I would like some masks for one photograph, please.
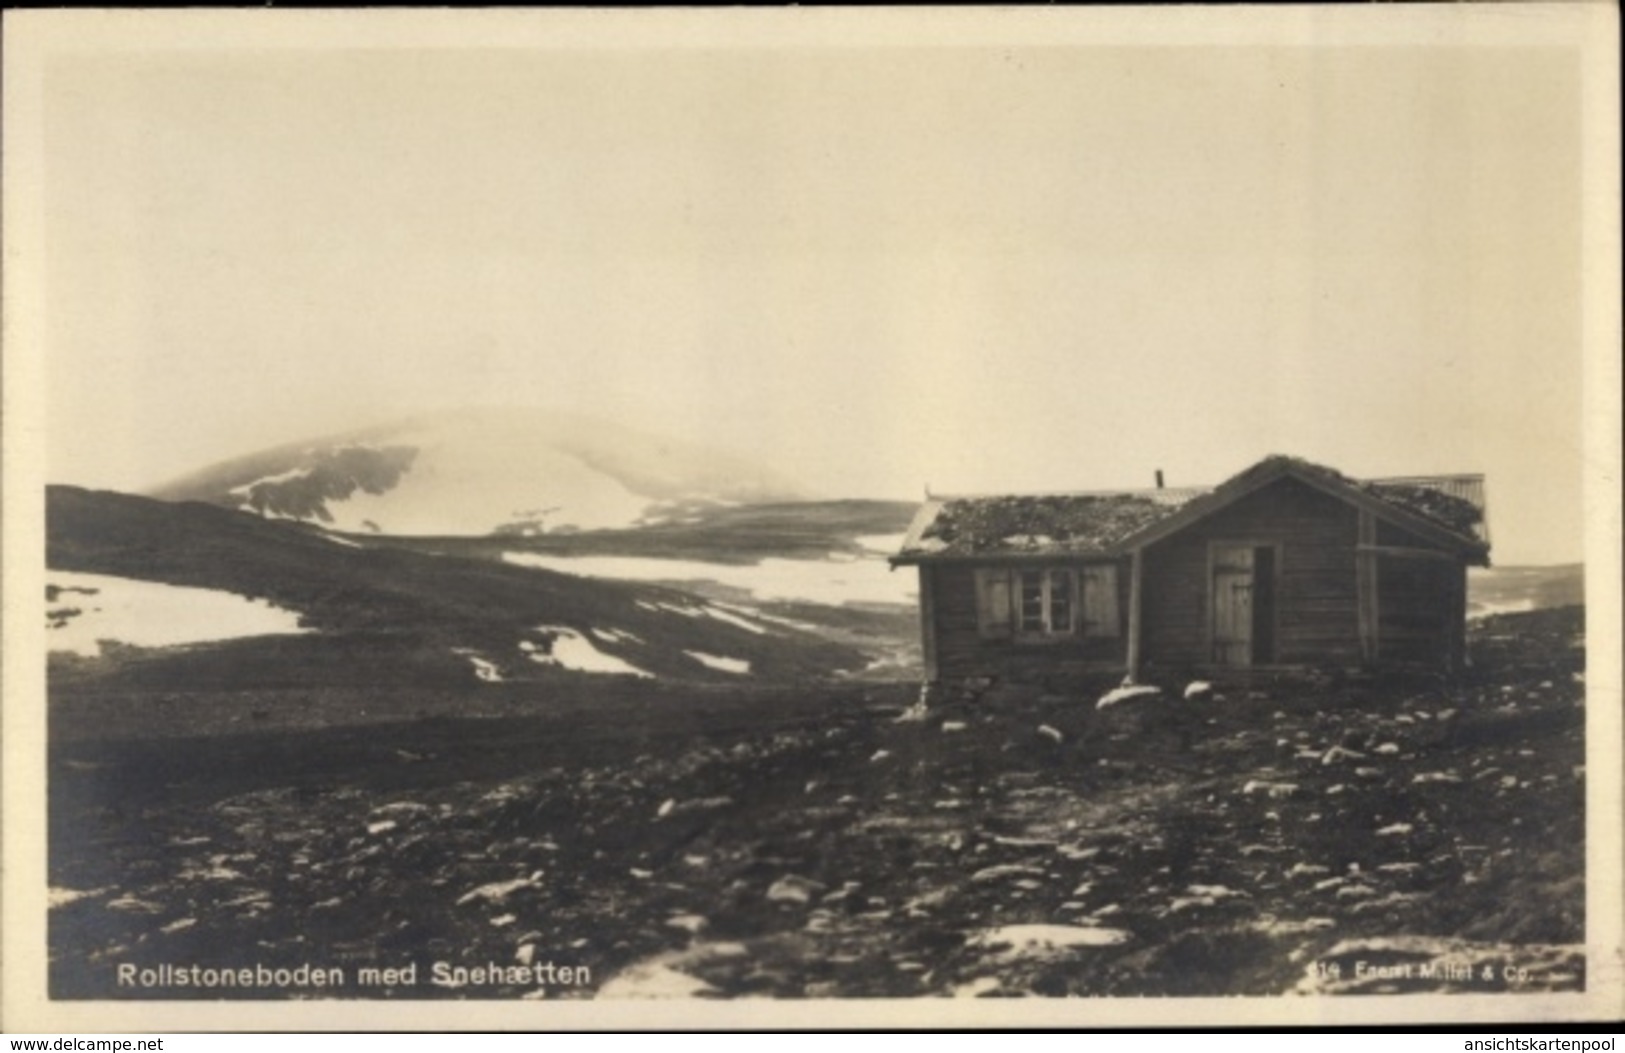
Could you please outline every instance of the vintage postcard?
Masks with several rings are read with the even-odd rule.
[[[841,1026],[1154,1026],[1586,1020],[1622,1011],[1618,8],[1602,3],[1282,8],[567,11],[7,11],[4,38],[4,1020],[9,1031]]]

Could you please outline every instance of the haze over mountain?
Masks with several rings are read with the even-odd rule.
[[[395,423],[283,445],[208,466],[153,490],[151,496],[169,500],[197,500],[272,517],[317,522],[345,531],[417,536],[534,535],[670,522],[709,508],[800,499],[807,495],[782,475],[764,465],[692,444],[577,415],[504,408],[464,410],[412,417]]]

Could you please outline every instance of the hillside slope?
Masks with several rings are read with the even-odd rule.
[[[119,683],[169,683],[178,687],[285,684],[354,685],[495,683],[591,674],[715,680],[821,677],[865,664],[864,654],[799,627],[666,588],[596,580],[492,562],[360,544],[305,525],[265,520],[198,503],[169,503],[122,494],[50,486],[47,497],[48,567],[55,571],[95,574],[220,591],[263,600],[298,614],[304,633],[130,654],[115,651]],[[109,661],[61,659],[53,673],[53,686],[106,677]],[[98,597],[78,593],[73,602],[90,617]]]

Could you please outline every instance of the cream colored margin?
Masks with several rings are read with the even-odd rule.
[[[656,1027],[1078,1027],[1562,1021],[1625,1016],[1625,971],[1621,965],[1622,831],[1621,617],[1619,71],[1617,5],[1601,3],[1231,8],[528,11],[364,10],[6,11],[4,27],[3,552],[4,957],[0,961],[0,1027],[9,1032],[537,1029]],[[45,837],[43,622],[39,615],[43,566],[43,372],[48,354],[44,324],[42,86],[52,56],[102,51],[453,47],[554,49],[660,47],[987,46],[1038,42],[1051,46],[1417,45],[1483,47],[1547,45],[1577,48],[1584,67],[1585,373],[1588,631],[1588,992],[1579,996],[1389,996],[1326,998],[783,1001],[767,1003],[166,1003],[50,1002],[45,998]]]

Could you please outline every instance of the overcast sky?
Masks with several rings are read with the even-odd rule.
[[[420,410],[494,403],[560,407],[758,457],[822,495],[916,498],[922,492],[1093,488],[1218,482],[1271,451],[1301,455],[1359,476],[1485,471],[1498,562],[1561,562],[1581,557],[1581,83],[1573,51],[1498,47],[1343,47],[1318,46],[681,47],[86,51],[50,61],[42,94],[48,467],[51,480],[138,490],[214,460]]]

